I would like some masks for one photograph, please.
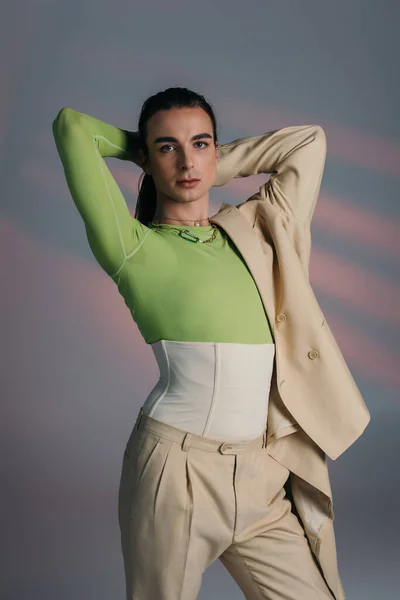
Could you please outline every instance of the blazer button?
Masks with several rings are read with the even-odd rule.
[[[314,350],[312,350],[308,352],[308,357],[313,360],[317,358],[319,355],[318,351]]]
[[[220,452],[222,453],[226,450],[230,450],[232,449],[232,445],[231,445],[224,443],[220,446]]]
[[[284,322],[286,319],[286,315],[284,313],[280,313],[277,318],[278,321],[280,322]]]

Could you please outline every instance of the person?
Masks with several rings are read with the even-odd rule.
[[[143,103],[137,131],[128,131],[69,108],[61,109],[53,123],[53,133],[69,190],[84,223],[89,246],[98,263],[114,281],[146,343],[152,347],[161,375],[141,406],[124,451],[118,497],[118,514],[125,574],[127,600],[191,600],[197,597],[205,569],[219,558],[249,600],[344,599],[340,581],[328,585],[328,576],[320,566],[290,492],[291,470],[267,451],[270,399],[277,391],[276,359],[279,347],[272,317],[266,306],[249,252],[240,242],[240,226],[235,241],[221,218],[208,218],[209,190],[230,180],[229,160],[241,165],[240,177],[259,172],[275,172],[269,182],[271,206],[286,218],[291,209],[280,199],[290,197],[296,172],[313,188],[309,201],[314,205],[318,195],[325,155],[324,143],[316,146],[314,164],[303,152],[324,135],[320,126],[291,127],[219,145],[214,110],[200,93],[177,87],[158,92]],[[134,218],[105,161],[106,156],[131,161],[144,170]],[[248,208],[251,222],[258,197],[250,198],[240,206]],[[277,265],[265,255],[265,270],[270,269],[271,281]],[[247,246],[261,243],[256,231],[250,231]],[[284,428],[286,434],[300,429],[293,418]],[[269,170],[261,166],[263,156],[268,156]],[[296,179],[294,190],[302,188]],[[318,510],[313,512],[315,526]]]

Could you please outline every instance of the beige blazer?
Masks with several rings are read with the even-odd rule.
[[[291,470],[290,484],[293,500],[315,556],[336,599],[341,600],[345,598],[338,572],[333,524],[332,496],[326,457],[336,460],[362,433],[370,420],[370,415],[309,283],[309,263],[311,247],[310,225],[319,191],[326,157],[326,139],[323,129],[316,125],[290,127],[256,136],[240,138],[218,147],[218,162],[215,186],[223,185],[233,178],[271,172],[270,179],[252,196],[237,206],[225,203],[210,220],[224,229],[239,250],[255,281],[269,319],[276,347],[274,372],[271,388],[267,432],[267,449],[270,455]]]

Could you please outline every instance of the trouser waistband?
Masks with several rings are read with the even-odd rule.
[[[167,439],[173,442],[179,443],[184,451],[191,447],[210,452],[218,452],[222,454],[242,454],[252,450],[266,447],[266,431],[256,438],[248,440],[236,441],[231,441],[217,440],[210,438],[187,432],[171,425],[155,419],[146,414],[141,406],[134,428],[135,430],[146,430],[161,438]]]

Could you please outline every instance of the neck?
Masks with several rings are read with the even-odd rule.
[[[198,200],[190,202],[177,202],[162,193],[158,193],[155,213],[152,221],[157,224],[196,226],[194,225],[205,226],[209,225],[208,212],[208,194]]]
[[[197,225],[202,226],[206,226],[210,224],[208,217],[195,219],[181,219],[173,217],[169,217],[165,215],[155,215],[153,219],[153,223],[160,224],[180,225],[195,226]]]
[[[205,227],[210,224],[209,219],[197,219],[193,220],[187,219],[169,219],[166,217],[154,217],[153,222],[159,225],[184,225],[189,226],[194,225],[198,225],[201,227]]]

